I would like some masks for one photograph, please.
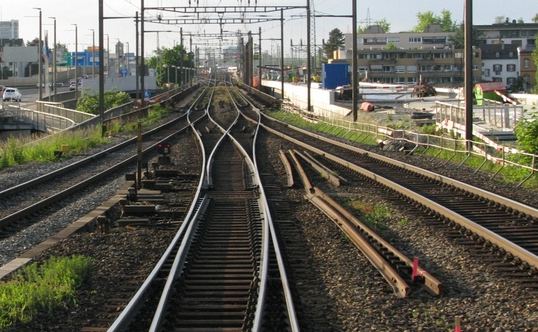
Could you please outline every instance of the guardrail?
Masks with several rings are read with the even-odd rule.
[[[60,106],[62,103],[57,102],[53,103],[44,101],[36,101],[36,107],[38,112],[40,112],[57,115],[67,118],[71,119],[75,123],[80,123],[95,117],[95,115],[74,110]]]
[[[71,127],[76,123],[73,120],[67,117],[57,114],[53,114],[24,108],[19,105],[14,105],[4,104],[1,114],[7,116],[11,116],[25,122],[30,122],[34,125],[36,130],[45,132],[50,131],[61,131]]]

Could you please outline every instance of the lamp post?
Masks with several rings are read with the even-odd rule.
[[[53,56],[53,72],[52,87],[52,91],[54,95],[57,93],[57,89],[56,85],[57,79],[57,51],[56,30],[56,17],[49,17],[49,18],[54,20],[54,24],[53,27],[54,31],[53,36],[53,40],[54,48],[53,46],[54,51]]]
[[[42,88],[43,82],[42,75],[43,77],[43,71],[42,60],[43,56],[42,41],[42,9],[38,7],[36,7],[32,9],[35,9],[39,11],[39,30],[38,51],[38,81],[39,89],[38,87],[39,95],[39,100],[42,100],[43,96],[43,92]]]
[[[90,29],[88,30],[92,31],[92,78],[95,78],[95,42],[95,29]]]
[[[125,59],[127,71],[127,75],[130,76],[130,71],[129,54],[129,42],[126,42],[126,46]]]
[[[74,77],[75,81],[75,98],[79,97],[78,96],[78,28],[77,24],[73,24],[71,25],[75,26],[75,54],[74,58],[75,66],[75,73]]]
[[[110,76],[110,56],[109,39],[109,34],[103,34],[107,36],[107,63],[107,76]]]

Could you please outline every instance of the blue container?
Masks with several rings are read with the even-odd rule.
[[[341,63],[334,64],[322,64],[322,84],[325,89],[333,89],[337,87],[337,86],[341,86],[350,84],[349,73],[349,64]]]

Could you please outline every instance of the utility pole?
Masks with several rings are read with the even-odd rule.
[[[183,29],[184,28],[180,27],[180,44],[183,48],[184,45],[183,40],[184,42],[183,35]]]
[[[259,37],[259,43],[258,48],[259,58],[258,71],[259,81],[259,85],[258,89],[261,90],[262,82],[262,30],[260,26],[258,31]]]
[[[109,78],[110,74],[110,56],[109,39],[109,34],[105,34],[107,37],[107,69],[107,75]]]
[[[49,17],[49,18],[54,20],[53,27],[54,32],[53,33],[53,40],[54,48],[53,46],[54,51],[53,56],[53,74],[52,91],[55,96],[57,92],[56,81],[57,83],[57,54],[56,27],[57,29],[56,22],[56,17]]]
[[[130,75],[129,57],[129,42],[126,42],[126,46],[127,46],[125,55],[125,59],[126,65],[128,76]]]
[[[78,97],[78,50],[78,28],[77,24],[71,24],[75,26],[75,54],[74,58],[75,66],[75,73],[74,77],[75,83],[75,99],[79,98]],[[99,0],[101,1],[103,0]]]
[[[104,137],[106,130],[104,123],[104,107],[105,109],[104,100],[104,51],[103,53],[104,45],[104,19],[103,0],[99,0],[98,6],[99,16],[99,51],[99,113],[101,125],[101,133]],[[95,52],[95,46],[94,49]]]
[[[352,49],[352,108],[352,112],[353,122],[356,122],[358,117],[358,84],[359,86],[358,80],[357,63],[358,59],[357,54],[358,51],[357,46],[357,24],[356,26],[357,18],[357,5],[356,0],[352,0]]]
[[[43,62],[42,64],[43,59],[43,55],[42,34],[42,9],[40,8],[33,8],[39,11],[39,30],[38,51],[38,81],[39,89],[38,87],[39,95],[39,100],[41,101],[43,97]]]
[[[141,30],[140,37],[140,46],[141,50],[140,67],[140,76],[141,74],[140,80],[141,78],[140,84],[142,95],[142,106],[144,106],[145,99],[144,82],[145,71],[144,56],[144,38],[145,40],[144,31],[144,0],[141,0],[141,5],[140,10],[141,8],[140,26]]]
[[[92,78],[95,78],[95,29],[90,29],[92,32],[92,68]]]
[[[472,0],[465,0],[465,21],[464,25],[465,41],[464,51],[465,55],[465,73],[464,71],[465,80],[465,138],[467,142],[467,147],[469,150],[472,146],[473,132],[473,67],[472,61],[473,59],[472,40],[473,13],[472,6]]]
[[[135,74],[136,80],[135,78],[136,84],[136,100],[139,101],[140,99],[139,74],[140,76],[139,59],[139,13],[140,12],[136,11],[135,18],[135,45],[136,49],[135,54]]]
[[[310,35],[311,29],[311,21],[310,4],[310,0],[306,0],[307,4],[306,10],[307,20],[307,111],[310,112],[312,111],[311,102],[311,33]]]
[[[280,21],[281,25],[281,57],[280,61],[281,71],[281,99],[284,100],[284,73],[284,16],[283,12],[284,13],[283,9],[281,9],[281,17]]]

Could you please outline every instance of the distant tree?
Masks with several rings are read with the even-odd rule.
[[[384,33],[390,32],[390,30],[391,24],[385,19],[387,18],[384,18],[380,20],[375,22],[375,23],[376,24],[359,26],[358,31],[359,34],[364,33],[372,27],[378,27],[381,32]]]
[[[506,18],[505,16],[496,16],[494,22],[496,24],[501,24],[505,22]]]
[[[385,50],[390,51],[396,50],[398,49],[396,45],[392,42],[389,42],[384,48]]]
[[[326,41],[324,47],[323,45],[323,50],[327,58],[332,59],[333,57],[333,52],[337,50],[345,44],[345,38],[342,32],[337,28],[334,29],[330,31],[328,40]]]
[[[525,23],[523,19],[524,18],[519,18],[517,21],[518,24],[524,24]]]
[[[464,40],[465,36],[464,29],[464,25],[462,24],[458,26],[457,27],[455,31],[455,35],[449,37],[449,40],[456,49],[463,49],[464,47]],[[473,29],[472,34],[473,40],[472,46],[479,46],[479,40],[482,36],[481,32],[474,28]]]
[[[425,12],[421,12],[417,13],[418,24],[414,27],[413,31],[418,32],[424,32],[429,25],[437,23],[436,20],[434,13],[431,11],[427,11]]]
[[[450,11],[445,9],[441,11],[441,15],[442,16],[438,17],[442,30],[446,32],[452,32],[456,30],[457,26],[456,22],[452,19],[452,15]]]
[[[376,23],[381,29],[384,33],[386,33],[390,32],[390,30],[391,24],[385,19],[387,18],[384,18],[379,21],[376,22]]]
[[[534,23],[538,23],[538,13],[536,14],[535,15],[532,20]]]
[[[431,11],[421,12],[417,13],[417,17],[418,21],[417,25],[414,27],[413,31],[418,32],[424,32],[429,26],[433,24],[437,24],[441,26],[442,31],[447,32],[452,32],[456,30],[457,26],[456,22],[452,19],[452,15],[449,10],[443,9],[440,15],[436,15]]]
[[[178,45],[172,48],[161,48],[157,51],[156,55],[149,59],[148,63],[148,67],[156,69],[157,75],[157,81],[161,84],[166,83],[170,78],[170,82],[176,82],[176,68],[171,66],[184,67],[194,67],[194,55],[191,53],[187,53],[185,49],[182,45]],[[181,83],[181,75],[178,69],[178,76],[177,81]]]
[[[39,37],[38,39],[37,37],[30,41],[27,41],[26,45],[27,47],[30,46],[37,46],[41,43],[39,43]]]
[[[534,61],[534,67],[537,68],[538,68],[538,47],[536,47],[532,53],[532,58]],[[534,87],[534,92],[537,93],[538,93],[538,70],[537,70],[534,77],[536,78],[536,84]],[[538,33],[536,36],[537,40],[538,38]]]

